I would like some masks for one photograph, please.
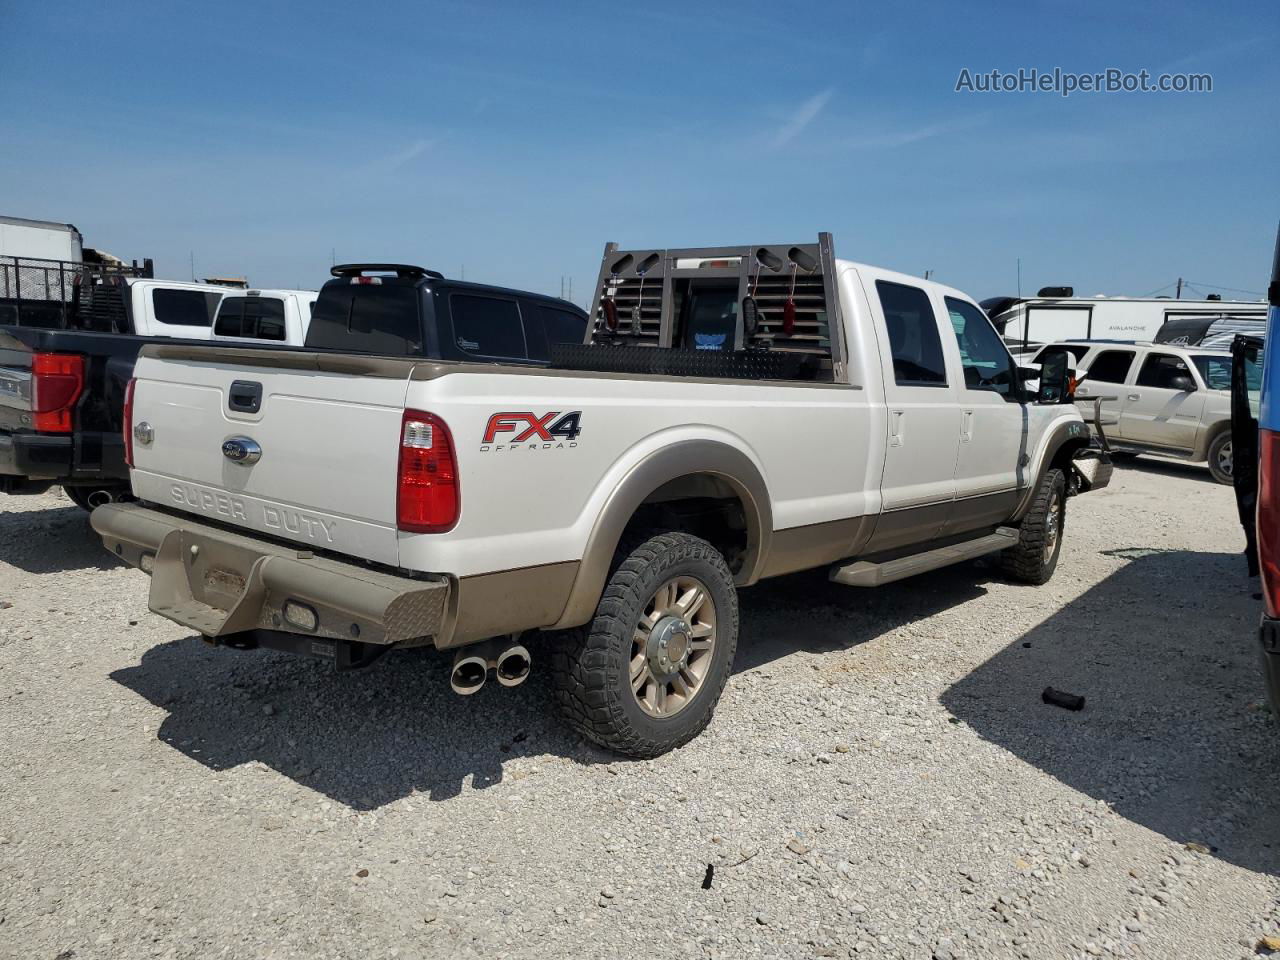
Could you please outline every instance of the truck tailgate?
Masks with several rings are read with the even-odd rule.
[[[32,356],[30,347],[0,331],[0,429],[31,429],[31,376]]]
[[[391,375],[353,376],[350,371],[307,366],[308,354],[297,354],[262,363],[228,361],[227,352],[203,350],[198,359],[144,354],[137,365],[132,424],[149,423],[153,438],[148,442],[134,441],[133,491],[142,499],[307,545],[388,564],[397,564],[396,500],[399,438],[409,365]],[[255,463],[241,463],[224,454],[223,443],[237,439],[258,445],[262,453]]]

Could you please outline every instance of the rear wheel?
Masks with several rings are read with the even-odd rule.
[[[1031,506],[1020,526],[1018,544],[1002,552],[1002,566],[1007,575],[1022,582],[1039,585],[1048,581],[1056,568],[1061,549],[1065,520],[1066,486],[1065,475],[1061,469],[1054,468],[1047,471],[1035,493]]]
[[[1207,464],[1212,476],[1217,482],[1229,485],[1233,483],[1233,459],[1232,440],[1230,430],[1221,433],[1210,443],[1207,455]]]
[[[564,637],[552,661],[557,700],[568,723],[597,744],[626,755],[644,758],[655,757],[690,741],[708,725],[729,675],[736,647],[738,624],[737,592],[724,558],[709,542],[685,533],[663,533],[647,539],[628,554],[609,579],[591,625]]]

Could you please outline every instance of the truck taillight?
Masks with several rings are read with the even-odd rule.
[[[460,498],[454,450],[450,433],[444,422],[435,415],[415,410],[406,410],[403,415],[400,442],[397,500],[397,528],[403,531],[421,533],[445,532],[456,524],[460,510]]]
[[[1258,493],[1257,510],[1257,537],[1264,605],[1268,616],[1274,618],[1280,616],[1280,434],[1263,428],[1259,433]]]
[[[81,355],[50,353],[34,353],[32,359],[31,398],[34,428],[38,431],[62,433],[71,433],[74,408],[84,389],[84,359]]]
[[[133,468],[133,407],[136,379],[130,379],[125,390],[123,414],[123,435],[124,455],[126,466]]]

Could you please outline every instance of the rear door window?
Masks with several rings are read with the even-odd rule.
[[[153,312],[156,321],[169,325],[208,327],[212,325],[214,315],[222,298],[222,293],[191,290],[156,288],[151,291]]]
[[[455,345],[463,353],[477,357],[527,359],[529,355],[519,307],[515,300],[494,297],[455,293],[449,299]]]
[[[878,279],[876,286],[884,315],[892,354],[895,379],[899,386],[941,387],[947,385],[944,359],[935,316],[928,296],[923,289]]]
[[[1120,384],[1124,383],[1131,367],[1134,356],[1134,351],[1121,350],[1106,350],[1099,353],[1092,363],[1087,371],[1087,379],[1091,381]]]
[[[1177,377],[1191,377],[1190,371],[1185,361],[1174,355],[1158,353],[1151,353],[1145,358],[1137,379],[1137,386],[1165,389],[1177,389],[1173,382]]]

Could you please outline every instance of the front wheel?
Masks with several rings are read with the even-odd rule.
[[[631,757],[653,758],[689,742],[708,725],[728,678],[736,648],[738,629],[737,591],[724,557],[708,542],[686,533],[664,533],[650,538],[631,551],[610,577],[591,625],[566,635],[554,656],[552,668],[557,700],[568,723],[599,745]]]
[[[1207,454],[1207,464],[1213,478],[1219,483],[1229,485],[1233,483],[1233,445],[1230,431],[1223,431],[1210,443]]]
[[[1036,491],[1030,507],[1020,526],[1018,544],[1003,551],[1001,556],[1003,569],[1010,577],[1025,583],[1040,585],[1048,581],[1056,568],[1061,549],[1065,520],[1066,482],[1062,469],[1054,468],[1047,471]]]

